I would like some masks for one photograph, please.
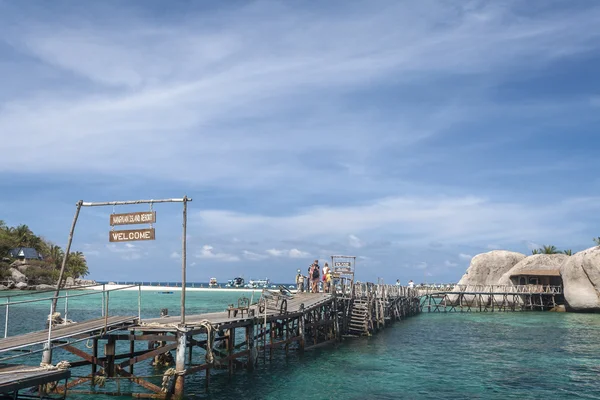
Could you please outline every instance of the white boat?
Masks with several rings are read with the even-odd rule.
[[[213,288],[218,287],[218,283],[216,278],[212,277],[214,278],[210,278],[209,285],[209,287]]]
[[[252,279],[245,285],[246,288],[261,289],[268,288],[272,285],[269,279],[260,280],[252,280]]]

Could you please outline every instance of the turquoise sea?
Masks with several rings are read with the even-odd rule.
[[[350,339],[336,346],[305,352],[302,356],[291,353],[287,358],[282,354],[277,355],[272,363],[261,364],[253,372],[237,371],[230,380],[226,372],[213,372],[209,392],[204,389],[203,375],[188,377],[187,392],[189,398],[224,399],[400,399],[600,399],[600,315],[588,314],[519,312],[515,313],[427,313],[393,324],[374,337]],[[36,303],[10,307],[9,335],[27,330],[42,328],[49,309],[48,301],[41,304]],[[236,302],[241,292],[187,292],[188,313],[223,310],[229,303]],[[171,295],[142,292],[142,317],[157,317],[161,308],[168,308],[172,316],[179,313],[180,298],[178,291]],[[69,318],[79,321],[100,316],[101,294],[69,299]],[[137,292],[111,292],[109,304],[111,315],[137,315]],[[136,375],[156,375],[162,372],[151,367],[148,361],[136,367]],[[69,358],[64,352],[56,350],[54,362]],[[35,354],[27,362],[38,364],[42,355]],[[68,398],[115,398],[111,397],[73,395]],[[80,372],[74,371],[75,376],[90,373],[88,366]],[[120,390],[127,391],[130,383],[122,382]],[[3,310],[0,321],[4,321]]]

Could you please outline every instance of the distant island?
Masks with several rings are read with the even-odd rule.
[[[23,224],[15,227],[7,226],[4,221],[0,219],[0,290],[12,289],[31,290],[45,290],[55,288],[57,283],[61,266],[64,256],[64,252],[61,247],[33,233],[29,227]],[[65,286],[76,286],[95,283],[81,278],[89,274],[88,266],[84,254],[78,250],[69,254],[65,270]]]

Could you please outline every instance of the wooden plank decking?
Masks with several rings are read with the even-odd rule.
[[[132,325],[137,321],[137,317],[129,316],[113,316],[106,319],[100,318],[77,323],[53,327],[51,334],[51,340],[58,340],[76,336],[82,334],[87,334],[99,331],[105,327],[105,323],[108,329],[120,327],[125,328]],[[0,340],[0,353],[40,344],[47,342],[48,338],[48,330],[43,330],[1,339]]]
[[[244,313],[244,316],[229,316],[227,311],[190,315],[186,315],[186,321],[185,325],[192,328],[198,326],[201,321],[208,320],[211,324],[216,325],[233,323],[243,321],[264,315],[259,313],[255,304],[250,308],[256,310],[253,318]],[[300,305],[304,304],[304,310],[308,310],[332,299],[331,294],[321,293],[300,293],[287,300],[287,313],[291,314],[300,312]],[[146,330],[150,331],[156,329],[163,331],[165,329],[164,325],[169,325],[174,326],[179,324],[180,320],[180,316],[165,317],[149,319],[144,319],[140,325]],[[271,317],[279,315],[279,311],[272,309],[267,309],[267,315]]]
[[[39,367],[24,365],[0,364],[0,393],[11,393],[23,389],[33,387],[51,382],[67,379],[71,376],[71,371],[63,369],[51,370],[40,369]]]

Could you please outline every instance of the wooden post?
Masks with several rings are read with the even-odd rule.
[[[99,339],[95,338],[92,341],[92,351],[93,361],[91,365],[91,378],[92,376],[91,382],[91,386],[94,387],[95,385],[94,381],[94,377],[95,377],[97,372],[97,368],[98,348],[98,340]]]
[[[299,347],[301,352],[304,352],[305,346],[305,313],[303,307],[302,309],[302,313],[298,321],[299,327],[300,345]]]
[[[269,360],[271,363],[273,356],[273,347],[274,337],[273,322],[269,322],[269,331],[270,343],[269,356]]]
[[[82,199],[76,203],[77,208],[72,224],[69,235],[67,246],[64,253],[56,289],[53,300],[53,309],[56,310],[57,303],[61,285],[64,277],[64,272],[69,254],[76,224],[83,202]]]
[[[176,361],[176,365],[175,388],[174,393],[175,399],[183,399],[185,392],[185,378],[184,374],[185,368],[185,355],[187,344],[187,331],[178,331],[177,336]]]
[[[253,357],[254,349],[254,342],[253,338],[254,326],[253,324],[251,325],[246,326],[245,331],[246,329],[246,346],[248,351],[248,355],[246,368],[249,370],[253,370],[254,366],[254,355]]]
[[[231,328],[228,330],[227,337],[227,347],[229,359],[228,364],[229,377],[233,376],[233,369],[234,363],[233,358],[235,342],[235,328]]]
[[[130,359],[134,357],[135,347],[135,340],[130,340],[129,352],[130,354]],[[132,363],[129,367],[129,373],[132,374],[134,373],[134,364]]]
[[[114,336],[109,336],[108,341],[105,345],[105,351],[104,351],[106,359],[105,370],[108,377],[114,377],[115,373],[115,363],[114,365],[115,357],[115,347],[116,342]]]
[[[184,326],[185,322],[185,312],[186,276],[186,255],[187,217],[187,203],[188,199],[187,196],[184,196],[183,201],[183,225],[182,248],[182,280],[181,303],[181,326]]]

